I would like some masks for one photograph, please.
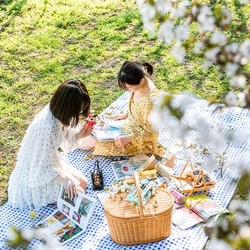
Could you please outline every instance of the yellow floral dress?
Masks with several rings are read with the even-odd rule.
[[[113,141],[103,142],[98,142],[95,147],[93,155],[118,156],[131,156],[144,153],[145,154],[152,154],[158,156],[164,155],[164,148],[158,143],[159,132],[154,130],[148,120],[149,115],[151,112],[154,104],[154,100],[160,95],[160,91],[155,87],[152,91],[146,94],[136,102],[133,101],[133,92],[131,95],[129,101],[128,116],[124,123],[122,127],[123,132],[131,137],[131,142],[122,147],[117,147]]]

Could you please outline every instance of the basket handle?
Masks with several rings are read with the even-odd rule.
[[[144,212],[143,214],[143,209],[142,196],[140,187],[138,174],[136,171],[134,174],[134,178],[137,191],[138,199],[139,213],[140,217],[143,216]]]

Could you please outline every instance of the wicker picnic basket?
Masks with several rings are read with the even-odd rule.
[[[138,195],[139,207],[134,207],[126,201],[109,198],[106,201],[104,207],[105,213],[110,231],[110,236],[114,242],[124,245],[133,245],[159,241],[169,236],[171,232],[172,221],[173,197],[169,192],[163,189],[158,189],[155,195],[151,197],[143,209],[142,202],[141,190],[140,190],[138,174],[136,172],[134,177]],[[157,201],[157,207],[151,205]]]

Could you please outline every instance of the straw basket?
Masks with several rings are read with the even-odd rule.
[[[147,203],[144,210],[142,203],[142,198],[139,183],[138,174],[135,172],[135,182],[137,190],[139,203],[138,207],[134,207],[123,200],[115,200],[108,198],[105,203],[104,208],[110,231],[110,236],[114,242],[124,245],[133,245],[159,241],[169,236],[171,232],[172,221],[173,197],[168,191],[158,188],[156,193]],[[153,208],[152,203],[153,205],[156,200],[158,207]]]

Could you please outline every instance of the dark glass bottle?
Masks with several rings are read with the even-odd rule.
[[[91,177],[94,191],[95,190],[102,190],[104,188],[103,177],[102,172],[99,165],[99,161],[97,159],[94,166],[94,169],[92,173],[91,172]]]

